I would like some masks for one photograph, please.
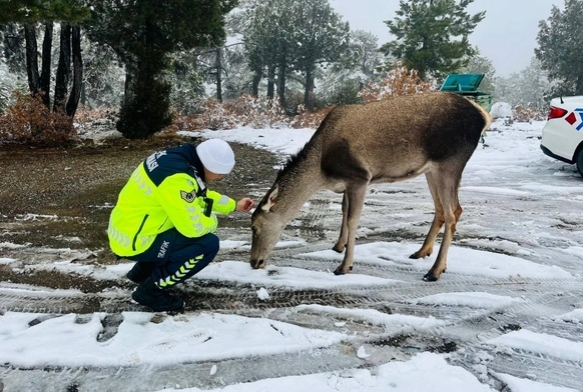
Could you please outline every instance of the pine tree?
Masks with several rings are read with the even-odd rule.
[[[259,83],[262,77],[267,77],[268,85],[267,97],[274,97],[274,83],[276,82],[281,107],[287,107],[285,98],[287,78],[295,71],[302,75],[304,90],[304,105],[309,108],[313,107],[314,81],[318,67],[338,60],[343,52],[348,49],[349,27],[348,22],[342,22],[341,17],[333,11],[328,0],[307,0],[300,2],[293,0],[255,0],[248,3],[248,22],[243,29],[246,54],[249,66],[254,71],[253,94],[257,96]]]
[[[294,2],[292,11],[293,19],[292,43],[295,43],[294,54],[294,69],[298,71],[303,75],[305,81],[304,88],[304,105],[309,110],[313,109],[314,80],[317,67],[337,61],[348,48],[349,36],[349,24],[342,21],[340,16],[332,10],[328,0],[306,0],[301,2]]]
[[[468,64],[469,59],[475,55],[476,51],[470,44],[468,38],[478,24],[485,16],[485,11],[470,16],[465,10],[474,0],[400,0],[400,8],[396,13],[397,17],[393,20],[385,22],[396,39],[383,45],[380,50],[386,55],[402,61],[407,68],[417,70],[420,77],[424,78],[427,74],[440,79],[448,73],[456,72]]]
[[[169,54],[177,50],[186,50],[198,47],[216,47],[222,45],[226,38],[224,27],[224,17],[236,4],[237,0],[169,0],[165,1],[149,0],[96,0],[91,2],[93,9],[90,30],[91,37],[101,43],[109,45],[118,55],[126,68],[126,92],[117,128],[125,137],[135,139],[144,139],[159,131],[171,122],[169,110],[170,85],[160,78],[164,70],[168,69],[170,60]]]
[[[80,44],[81,36],[79,23],[89,16],[89,9],[77,1],[73,0],[0,0],[0,24],[17,24],[23,26],[25,41],[26,67],[29,89],[33,96],[39,96],[46,107],[50,108],[51,60],[53,31],[55,22],[60,22],[60,32],[59,61],[55,77],[55,92],[53,106],[53,111],[65,113],[72,118],[76,111],[80,95],[83,69]],[[37,30],[40,26],[44,28],[40,73],[37,55],[38,51]],[[73,80],[70,84],[69,77],[71,70],[71,60],[73,64]]]
[[[279,96],[281,107],[286,108],[286,86],[287,78],[292,72],[291,62],[294,57],[295,46],[292,40],[293,19],[292,10],[294,0],[257,0],[248,2],[247,7],[248,22],[242,28],[245,47],[245,54],[248,60],[249,67],[254,74],[252,90],[252,95],[259,95],[258,86],[263,77],[267,77],[267,97],[273,98],[275,94],[275,85],[277,79],[277,92]]]
[[[539,47],[535,49],[535,55],[541,62],[541,67],[548,72],[548,78],[555,83],[552,94],[559,95],[583,95],[583,52],[579,49],[583,40],[583,26],[582,22],[583,0],[565,0],[565,8],[562,12],[557,6],[553,6],[550,17],[546,21],[542,20],[538,23],[540,29],[537,38]]]
[[[510,104],[512,108],[519,106],[535,110],[540,113],[545,113],[548,109],[548,94],[551,85],[547,78],[546,72],[542,70],[540,61],[533,56],[528,67],[522,70],[518,73],[514,73],[506,78],[496,78],[495,82],[496,88],[496,99]]]
[[[351,104],[358,103],[362,101],[357,94],[367,81],[379,80],[379,75],[376,71],[382,63],[381,59],[382,55],[378,50],[378,38],[371,33],[361,30],[355,30],[350,32],[350,38],[347,50],[343,52],[338,60],[331,66],[325,69],[319,83],[317,96],[321,101],[324,106],[335,104]]]

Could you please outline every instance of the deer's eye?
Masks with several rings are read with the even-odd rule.
[[[258,232],[258,228],[256,226],[252,226],[251,229],[253,233],[253,234],[257,234]]]

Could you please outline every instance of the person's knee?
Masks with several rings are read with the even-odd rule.
[[[218,252],[220,248],[220,241],[218,237],[214,234],[209,234],[204,237],[205,254],[214,257]]]

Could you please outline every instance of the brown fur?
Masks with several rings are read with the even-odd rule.
[[[286,225],[297,213],[303,204],[318,190],[327,189],[343,193],[343,221],[339,238],[333,249],[340,252],[346,250],[344,260],[335,273],[344,274],[352,270],[355,235],[363,206],[368,184],[403,181],[425,173],[435,206],[435,217],[423,246],[410,257],[417,258],[429,256],[441,227],[445,224],[445,232],[436,262],[423,279],[431,281],[437,280],[446,267],[447,252],[462,210],[458,200],[458,190],[464,168],[477,146],[482,133],[490,126],[491,118],[480,106],[457,94],[439,92],[397,97],[367,104],[339,106],[329,113],[306,146],[279,172],[273,186],[259,204],[252,218],[253,239],[250,262],[254,268],[261,268]]]

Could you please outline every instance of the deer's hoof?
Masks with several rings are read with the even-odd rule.
[[[336,245],[331,249],[334,251],[338,253],[342,253],[345,250],[346,246],[347,245],[342,246],[338,245]]]
[[[432,255],[432,250],[430,251],[422,252],[420,251],[422,250],[418,251],[409,256],[410,259],[423,259]]]
[[[438,280],[438,277],[436,277],[431,273],[427,273],[423,278],[424,281],[429,282],[434,282]]]
[[[352,271],[353,267],[351,266],[350,265],[347,272],[343,272],[341,268],[339,266],[334,272],[334,274],[338,276],[339,275],[345,275],[347,273]]]

